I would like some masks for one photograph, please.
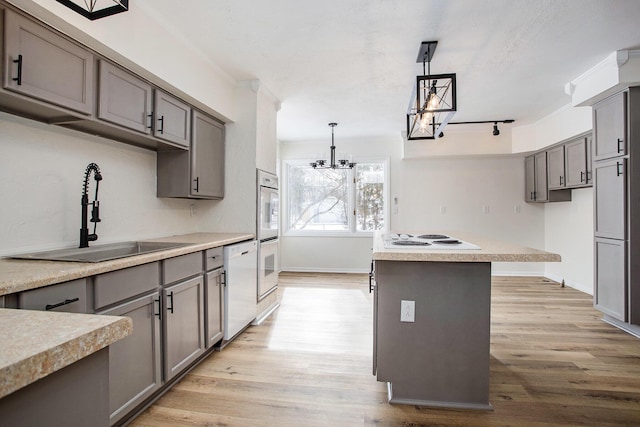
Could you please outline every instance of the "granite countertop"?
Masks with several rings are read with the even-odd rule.
[[[391,249],[385,249],[381,232],[376,232],[374,237],[373,254],[373,259],[381,261],[420,261],[443,262],[561,262],[561,256],[557,254],[496,240],[466,232],[445,232],[446,235],[477,245],[481,249],[463,250],[436,250],[425,247],[402,247]]]
[[[6,309],[0,309],[0,389],[1,398],[104,348],[132,333],[133,328],[131,319],[124,317],[69,313]]]
[[[255,238],[255,234],[247,233],[209,233],[203,232],[142,240],[148,242],[165,242],[186,243],[190,245],[130,257],[95,263],[66,262],[56,261],[28,260],[4,258],[0,260],[0,296],[81,278],[173,257]]]

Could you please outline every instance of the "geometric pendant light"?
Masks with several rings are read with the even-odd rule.
[[[57,1],[88,19],[93,20],[113,15],[128,10],[128,0],[57,0]]]
[[[428,42],[422,42],[418,53],[417,62],[423,64],[423,75],[417,75],[407,112],[406,127],[408,140],[433,139],[439,136],[456,112],[456,74],[430,74],[430,64],[437,45],[437,40]]]

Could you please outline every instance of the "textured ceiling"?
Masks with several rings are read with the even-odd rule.
[[[564,91],[564,84],[578,76],[616,50],[640,47],[640,0],[268,0],[139,0],[139,4],[180,37],[184,39],[236,80],[258,79],[283,103],[278,118],[278,138],[285,141],[325,138],[331,133],[326,123],[334,121],[341,125],[335,131],[342,137],[398,136],[405,126],[405,115],[415,76],[421,73],[422,65],[415,63],[420,41],[438,40],[438,47],[431,64],[432,73],[458,73],[458,111],[453,121],[516,119],[516,125],[534,122],[571,101]]]

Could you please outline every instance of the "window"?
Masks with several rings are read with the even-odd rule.
[[[370,233],[376,230],[384,230],[385,226],[387,208],[386,203],[387,160],[358,162],[352,170],[336,169],[314,169],[305,162],[286,162],[287,231],[289,234],[310,235],[345,235],[357,233]]]

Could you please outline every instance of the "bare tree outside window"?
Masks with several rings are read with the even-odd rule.
[[[385,229],[385,204],[384,197],[385,175],[385,162],[370,162],[368,163],[357,163],[353,170],[339,169],[316,170],[305,164],[288,164],[287,170],[288,192],[287,190],[288,230],[320,232],[368,232]]]

